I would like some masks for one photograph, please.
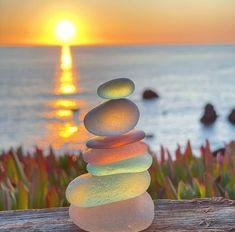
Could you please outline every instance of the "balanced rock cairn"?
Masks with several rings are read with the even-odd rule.
[[[133,92],[135,87],[132,80],[125,78],[119,78],[107,82],[103,84],[98,88],[97,92],[100,97],[106,99],[110,99],[91,110],[85,117],[84,124],[87,130],[97,136],[86,142],[88,149],[84,154],[84,160],[88,163],[87,167],[88,173],[75,178],[68,186],[66,190],[66,196],[71,205],[69,209],[69,214],[73,222],[78,226],[84,230],[94,232],[135,232],[144,230],[151,225],[154,217],[154,205],[150,196],[146,191],[150,184],[151,179],[148,170],[152,163],[152,156],[147,153],[148,148],[146,144],[140,141],[145,137],[144,131],[131,130],[136,126],[140,115],[137,106],[131,101],[125,98]]]

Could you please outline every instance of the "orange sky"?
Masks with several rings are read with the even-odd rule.
[[[77,29],[76,38],[71,42],[74,44],[120,44],[165,43],[163,44],[176,43],[235,43],[235,0],[40,0],[36,1],[30,0],[0,0],[0,44],[58,44],[59,42],[55,35],[54,31],[56,23],[63,19],[68,19],[76,25]]]

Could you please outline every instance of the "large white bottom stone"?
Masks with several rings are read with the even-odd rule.
[[[70,217],[74,223],[82,229],[87,231],[94,232],[136,232],[141,231],[149,227],[153,221],[154,215],[154,204],[149,194],[146,192],[141,195],[137,197],[130,199],[126,200],[103,205],[94,207],[86,208],[78,207],[71,205],[69,209],[69,213]]]

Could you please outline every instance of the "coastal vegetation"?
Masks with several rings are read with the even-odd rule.
[[[69,206],[65,198],[65,190],[69,182],[76,177],[86,172],[86,163],[83,161],[81,152],[78,154],[66,153],[63,155],[58,155],[51,147],[47,155],[41,148],[36,147],[33,153],[25,152],[21,147],[0,152],[0,210],[58,207]],[[235,199],[235,142],[230,142],[225,147],[216,153],[211,150],[209,142],[207,140],[196,156],[193,152],[190,142],[187,143],[185,150],[178,147],[173,156],[168,150],[162,146],[159,154],[150,151],[154,158],[150,171],[152,181],[148,191],[153,199],[167,198],[170,199],[187,199],[211,197],[221,196],[226,198]]]

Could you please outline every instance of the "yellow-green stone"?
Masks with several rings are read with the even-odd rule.
[[[151,166],[152,162],[152,156],[148,154],[144,154],[146,155],[143,155],[132,158],[125,160],[120,161],[109,164],[103,165],[94,165],[88,164],[87,167],[87,171],[93,175],[100,176],[110,175],[114,174],[123,173],[130,173],[141,172],[145,171]]]
[[[116,99],[126,97],[133,93],[135,86],[133,81],[127,78],[117,78],[119,79],[114,79],[107,82],[99,86],[97,93],[101,98],[108,99]]]
[[[124,200],[132,198],[137,196],[141,194],[146,191],[150,184],[151,179],[148,170],[144,172],[123,174],[110,175],[106,176],[93,176],[90,174],[85,174],[78,177],[73,180],[68,186],[66,190],[66,198],[72,205],[82,207],[91,207],[105,204]]]

